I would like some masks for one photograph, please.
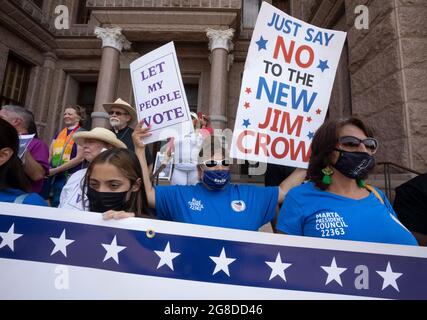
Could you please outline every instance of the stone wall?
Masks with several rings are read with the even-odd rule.
[[[398,0],[397,3],[397,11],[399,36],[399,43],[401,55],[401,67],[403,71],[402,77],[404,82],[405,109],[407,113],[408,127],[408,133],[412,155],[412,165],[413,169],[423,172],[427,172],[427,24],[427,2],[422,0]]]
[[[349,68],[351,80],[352,104],[353,115],[360,117],[374,128],[376,136],[380,139],[380,147],[377,157],[377,161],[389,161],[418,170],[423,171],[427,170],[427,147],[421,141],[426,139],[427,134],[426,99],[427,76],[425,71],[427,62],[426,53],[427,44],[425,23],[427,16],[427,3],[423,1],[401,1],[395,0],[373,1],[366,2],[369,9],[369,30],[357,30],[354,26],[354,8],[361,2],[354,0],[345,1],[348,32],[349,58]]]

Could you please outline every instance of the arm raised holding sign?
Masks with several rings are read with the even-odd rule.
[[[155,200],[156,199],[155,194],[155,189],[152,184],[150,178],[150,171],[149,171],[145,154],[145,149],[146,145],[144,144],[143,139],[151,135],[151,133],[149,133],[150,127],[142,128],[141,123],[138,123],[135,128],[134,133],[133,131],[132,137],[135,148],[135,153],[140,161],[143,177],[143,181],[147,197],[148,204],[151,208],[155,208],[156,205]]]
[[[150,136],[150,127],[141,128],[142,121],[135,129],[133,136],[136,154],[141,164],[143,179],[149,206],[156,208],[157,218],[164,220],[255,231],[265,224],[275,220],[278,205],[282,203],[289,189],[301,183],[305,176],[305,170],[298,169],[277,187],[263,187],[240,184],[232,184],[230,168],[231,162],[226,149],[218,136],[208,136],[204,141],[199,153],[197,167],[201,182],[195,185],[158,186],[154,188],[151,183],[144,152],[145,143],[141,140]]]

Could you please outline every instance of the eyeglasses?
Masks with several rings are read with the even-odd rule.
[[[374,153],[377,151],[378,147],[378,141],[374,138],[367,138],[362,140],[356,137],[352,136],[344,136],[339,138],[339,142],[342,146],[350,148],[354,148],[359,147],[361,143],[371,152]]]
[[[215,160],[208,160],[203,162],[204,165],[208,168],[212,168],[220,165],[226,167],[228,167],[230,164],[228,160],[227,160],[224,159],[219,161]]]
[[[128,115],[129,114],[125,112],[115,111],[110,111],[108,113],[110,116],[115,115],[120,116],[124,115]]]

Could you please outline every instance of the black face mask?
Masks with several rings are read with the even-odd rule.
[[[373,156],[365,152],[350,152],[338,149],[334,149],[340,153],[339,157],[337,161],[333,167],[346,177],[353,179],[365,179],[370,171],[375,165],[375,160]]]
[[[89,201],[89,207],[90,211],[103,213],[109,210],[117,210],[115,211],[126,210],[126,196],[128,193],[128,191],[122,192],[99,192],[88,186],[87,196]]]

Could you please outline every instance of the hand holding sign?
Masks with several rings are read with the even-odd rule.
[[[143,121],[141,121],[136,125],[134,130],[132,134],[132,139],[135,147],[135,151],[138,149],[145,149],[146,145],[145,140],[146,140],[151,136],[150,127],[142,127]]]

